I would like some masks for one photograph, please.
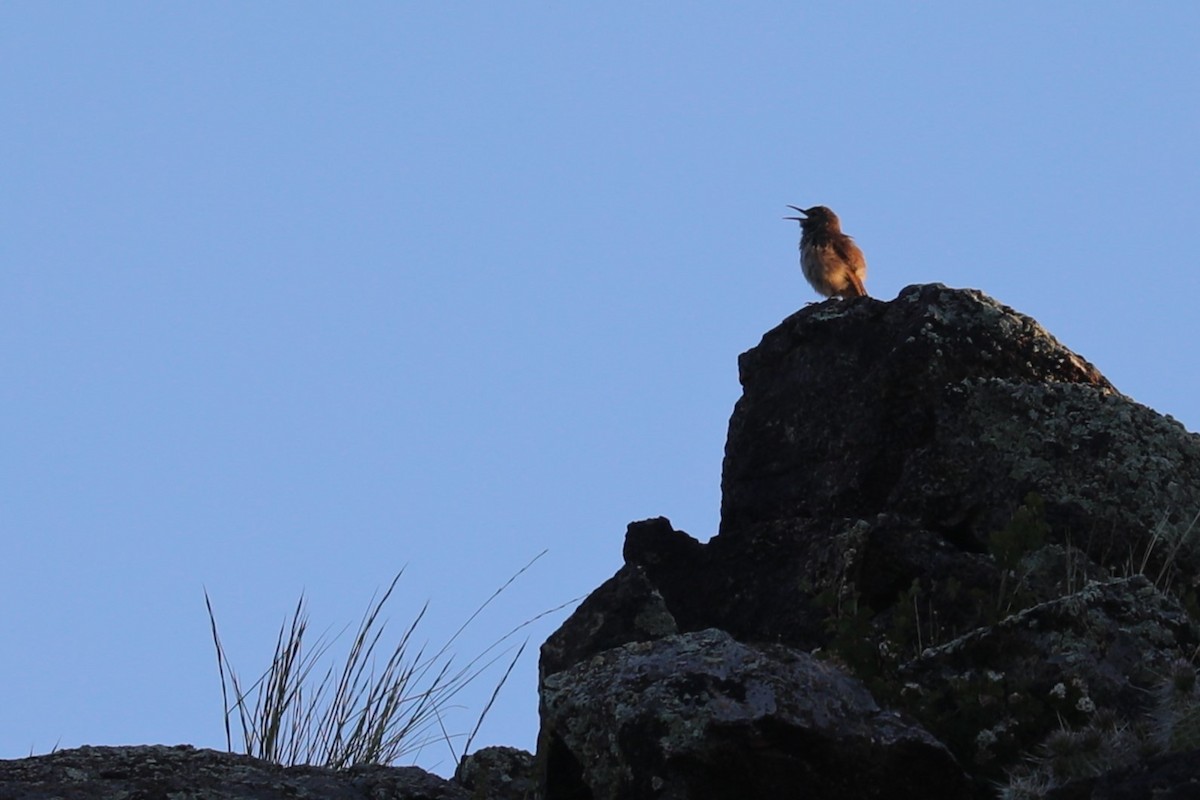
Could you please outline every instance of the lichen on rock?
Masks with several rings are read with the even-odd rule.
[[[931,797],[993,796],[1008,775],[1043,752],[1048,737],[1090,743],[1099,718],[1126,732],[1146,717],[1159,673],[1200,646],[1200,535],[1200,437],[1120,393],[1093,365],[1058,342],[1033,320],[975,291],[932,285],[908,287],[891,303],[871,298],[811,305],[786,319],[738,360],[743,393],[731,416],[722,477],[722,510],[719,534],[703,545],[662,518],[629,525],[621,581],[637,580],[641,606],[673,621],[678,631],[628,630],[611,645],[586,635],[584,621],[617,597],[610,587],[599,591],[586,615],[563,624],[575,659],[556,644],[543,652],[543,727],[539,758],[550,800],[587,797],[596,774],[571,748],[606,754],[611,785],[638,785],[649,767],[628,758],[673,725],[645,722],[634,736],[624,714],[649,721],[669,703],[627,704],[601,715],[607,680],[626,680],[604,660],[716,628],[745,647],[781,646],[822,659],[860,682],[880,708],[902,711],[950,750],[974,782],[966,795],[929,788]],[[557,706],[567,696],[581,712],[595,699],[588,727],[572,730]],[[628,796],[658,797],[669,781]],[[1180,715],[1181,731],[1190,729],[1190,712]],[[686,791],[669,796],[722,797]],[[738,745],[753,750],[750,735]]]

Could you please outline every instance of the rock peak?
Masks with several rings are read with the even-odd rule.
[[[750,523],[796,515],[865,517],[904,505],[930,488],[912,483],[926,478],[915,460],[951,428],[966,423],[967,400],[988,382],[1009,387],[1079,385],[1098,403],[1117,390],[1087,361],[1062,345],[1033,320],[978,292],[930,284],[906,287],[893,302],[864,298],[848,302],[828,301],[799,310],[763,336],[761,343],[738,359],[743,392],[731,418],[723,472],[722,533],[734,533]]]
[[[788,317],[738,360],[742,392],[731,417],[723,467],[721,530],[703,544],[660,517],[628,525],[622,570],[591,594],[542,648],[542,724],[538,754],[546,800],[640,797],[721,798],[796,796],[986,798],[1008,780],[1015,796],[1031,785],[1042,793],[1073,779],[1091,782],[1070,797],[1118,796],[1105,788],[1152,780],[1138,754],[1160,746],[1170,775],[1200,780],[1200,766],[1174,751],[1197,742],[1183,735],[1183,721],[1200,718],[1200,687],[1190,660],[1200,648],[1200,545],[1200,437],[1121,394],[1086,360],[1061,344],[1036,322],[979,292],[933,284],[907,287],[890,303],[867,297],[811,305]],[[1101,744],[1089,770],[1068,771],[1047,759],[1055,737]],[[850,789],[839,753],[849,746],[862,784]],[[870,697],[880,712],[855,710],[842,702],[846,696]],[[904,784],[916,757],[922,760],[920,788]],[[822,708],[820,722],[787,709]]]

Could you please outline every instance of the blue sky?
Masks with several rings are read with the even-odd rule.
[[[429,599],[423,634],[436,645],[538,551],[550,551],[508,589],[459,642],[463,661],[518,624],[592,589],[617,569],[626,522],[662,514],[703,541],[716,531],[725,425],[738,394],[736,356],[813,295],[801,278],[787,204],[832,206],[868,255],[868,291],[887,300],[912,282],[977,288],[1034,317],[1135,399],[1200,429],[1196,233],[1200,199],[1200,7],[1193,4],[750,4],[20,3],[0,7],[0,227],[0,529],[1,759],[83,744],[159,743],[222,747],[220,693],[201,591],[209,589],[230,655],[246,676],[266,666],[276,630],[303,590],[317,629],[356,621],[373,593],[407,564],[390,616],[398,629]],[[567,613],[564,609],[527,628],[532,643],[476,742],[533,748],[536,732],[536,647]],[[447,726],[466,731],[492,689],[485,679],[463,695]],[[416,761],[444,774],[452,768],[445,746],[430,747]]]

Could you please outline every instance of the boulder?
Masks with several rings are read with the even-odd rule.
[[[129,747],[84,747],[18,760],[0,761],[0,798],[7,800],[129,800],[133,798],[201,798],[208,800],[290,800],[304,797],[325,800],[472,800],[464,789],[415,767],[361,766],[339,771],[308,766],[284,767],[247,756],[185,746],[133,746]]]
[[[812,304],[786,319],[738,360],[743,393],[731,417],[723,467],[721,519],[718,534],[704,544],[659,517],[629,525],[621,570],[587,599],[545,644],[541,665],[542,724],[538,760],[548,799],[611,796],[605,792],[632,791],[634,796],[708,797],[727,767],[743,786],[743,761],[710,759],[701,780],[674,769],[655,726],[640,734],[636,705],[616,705],[600,674],[621,683],[630,677],[613,665],[672,651],[692,636],[722,634],[758,655],[738,657],[739,668],[790,669],[765,657],[769,646],[820,660],[884,708],[950,751],[982,797],[1013,781],[1050,791],[1106,768],[1126,767],[1169,746],[1148,719],[1161,719],[1164,687],[1194,675],[1189,662],[1200,644],[1200,437],[1123,395],[1089,363],[1028,318],[978,292],[934,284],[907,287],[891,302],[868,298]],[[1069,740],[1101,748],[1076,759],[1092,771],[1048,775],[1049,751]],[[563,708],[594,710],[588,730],[571,731]],[[808,763],[781,738],[770,745],[780,764]],[[1200,723],[1200,696],[1187,695],[1175,716]],[[882,769],[879,751],[861,750],[860,772]],[[718,725],[723,748],[751,747],[759,733],[737,743]],[[664,675],[655,685],[659,696],[682,690]],[[685,751],[709,752],[702,734]],[[667,700],[643,711],[650,720]]]
[[[463,758],[455,774],[455,781],[467,790],[473,800],[533,800],[537,795],[533,755],[526,751],[510,747],[494,746],[484,748]]]
[[[921,727],[895,713],[881,709],[862,684],[828,663],[783,645],[743,645],[722,631],[714,629],[614,647],[544,680],[542,692],[544,725],[553,734],[544,742],[552,765],[544,797],[619,800],[654,798],[709,800],[797,797],[844,798],[969,798],[970,784],[950,753]]]

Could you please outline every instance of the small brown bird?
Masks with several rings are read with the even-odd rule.
[[[846,299],[868,295],[865,289],[866,265],[863,253],[850,236],[842,232],[839,219],[832,210],[824,206],[816,206],[806,209],[788,205],[805,217],[784,217],[800,222],[802,233],[799,247],[802,271],[811,286],[824,297],[836,296]]]

